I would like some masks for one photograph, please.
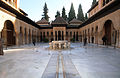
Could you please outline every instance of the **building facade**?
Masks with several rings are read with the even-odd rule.
[[[81,42],[84,42],[84,39],[87,38],[87,42],[90,43],[99,44],[103,44],[103,42],[102,38],[105,36],[107,40],[106,41],[106,45],[113,46],[115,46],[120,47],[120,1],[118,0],[98,0],[96,4],[91,7],[88,12],[89,17],[90,18],[81,24],[81,23],[76,23],[76,21],[78,22],[78,20],[73,19],[71,22],[67,22],[63,24],[62,25],[63,21],[60,25],[60,22],[55,24],[54,25],[54,21],[47,27],[45,27],[41,25],[39,26],[42,26],[42,29],[40,29],[41,35],[49,39],[49,41],[55,40],[59,40],[59,38],[60,36],[60,39],[65,40],[71,41],[73,40]],[[48,33],[52,33],[52,35],[50,34],[46,34]],[[73,21],[75,22],[73,23],[72,21]],[[56,18],[55,21],[57,20]],[[59,21],[61,21],[60,19]],[[61,37],[62,35],[62,39]]]
[[[79,35],[79,25],[83,24],[82,23],[82,22],[76,19],[71,20],[73,21],[67,22],[61,17],[57,17],[51,24],[45,21],[47,20],[43,19],[37,22],[37,24],[41,27],[40,32],[41,39],[40,37],[41,40],[39,41],[43,41],[47,39],[49,41],[54,41],[52,40],[56,41],[61,40],[76,41],[80,41],[79,38],[80,40]]]
[[[19,8],[19,0],[0,0],[0,38],[2,38],[2,41],[5,46],[21,45],[32,43],[32,41],[34,38],[37,42],[38,41],[40,40],[38,36],[39,36],[39,26],[37,24],[27,17],[27,15],[23,10]]]
[[[89,16],[89,19],[86,21],[81,25],[80,26],[79,30],[81,34],[79,34],[83,37],[82,38],[83,41],[84,37],[87,37],[89,43],[102,44],[103,44],[102,38],[105,36],[106,36],[107,40],[106,44],[111,46],[115,46],[120,47],[120,1],[118,0],[98,0],[98,2],[90,8],[88,12]]]
[[[26,13],[21,9],[19,7],[19,0],[0,0],[0,38],[2,38],[3,42],[3,44],[7,46],[18,45],[22,45],[32,43],[33,40],[36,40],[36,42],[50,41],[57,40],[65,40],[72,41],[83,42],[85,38],[87,38],[87,42],[90,43],[99,44],[103,44],[103,42],[102,38],[105,36],[107,40],[106,44],[111,46],[115,46],[120,47],[120,1],[118,0],[98,0],[96,4],[91,7],[88,12],[89,18],[89,19],[82,23],[81,21],[75,19],[71,20],[73,21],[67,22],[61,17],[57,17],[52,23],[50,23],[44,19],[41,20],[35,23],[35,22],[28,18]]]

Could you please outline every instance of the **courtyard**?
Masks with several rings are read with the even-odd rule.
[[[48,49],[49,45],[48,43],[40,43],[35,46],[32,45],[32,44],[16,47],[11,47],[6,50],[4,50],[5,55],[4,56],[0,56],[0,78],[56,78],[56,74],[57,72],[60,76],[61,74],[63,75],[67,78],[120,78],[120,49],[113,49],[113,47],[99,46],[101,45],[88,44],[87,46],[83,46],[83,44],[81,43],[72,43],[71,45],[72,49],[64,50],[50,50]],[[62,62],[58,60],[58,56],[61,56],[60,59],[62,58]],[[58,61],[62,63],[63,64],[57,65]],[[60,78],[62,78],[62,76],[57,77]],[[59,71],[56,70],[59,69]],[[64,70],[63,68],[64,66]]]

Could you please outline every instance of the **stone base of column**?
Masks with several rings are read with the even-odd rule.
[[[0,55],[4,55],[2,43],[2,40],[0,38]]]

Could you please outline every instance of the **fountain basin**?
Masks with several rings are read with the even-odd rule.
[[[57,49],[69,49],[70,47],[70,42],[69,42],[65,40],[66,41],[53,41],[49,43],[49,48],[52,49],[56,50]]]

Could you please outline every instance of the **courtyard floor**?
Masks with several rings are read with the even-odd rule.
[[[58,65],[58,56],[61,56],[63,64],[60,64],[64,66],[64,70],[66,78],[120,78],[120,49],[114,49],[110,47],[108,48],[103,46],[99,46],[91,44],[85,46],[84,47],[82,43],[72,43],[71,46],[74,49],[68,50],[64,50],[60,51],[54,50],[48,50],[47,48],[49,47],[48,43],[41,43],[34,46],[32,44],[30,45],[26,45],[18,47],[12,47],[12,49],[4,50],[5,55],[4,56],[0,56],[0,78],[56,78],[56,73]],[[62,70],[61,67],[62,69],[61,65],[59,69]],[[61,76],[58,78],[62,78]],[[61,72],[60,74],[62,74]]]

